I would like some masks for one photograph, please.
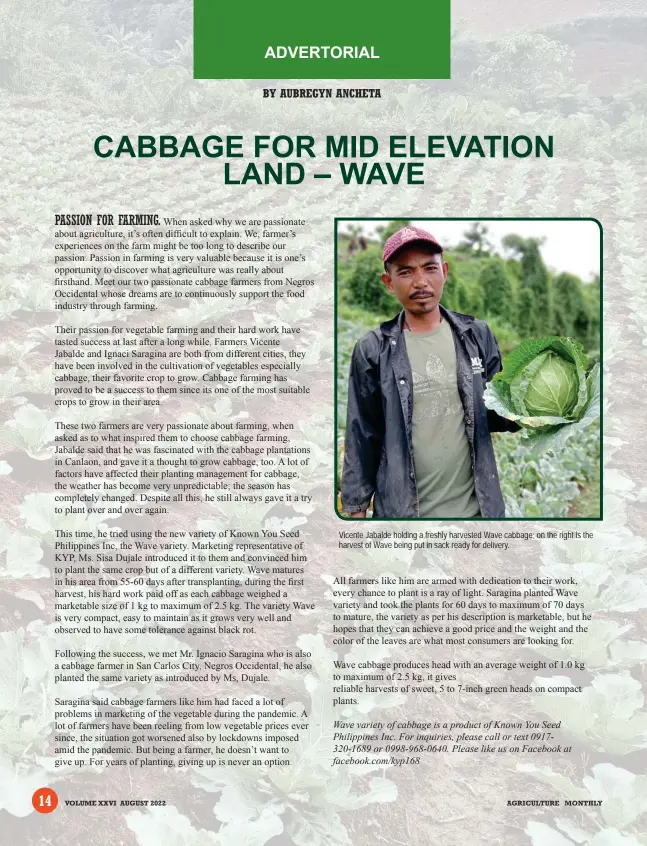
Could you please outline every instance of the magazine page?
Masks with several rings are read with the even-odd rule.
[[[3,110],[0,486],[1,490],[0,841],[15,846],[413,846],[468,844],[635,846],[646,843],[645,576],[644,391],[644,191],[646,16],[631,0],[528,4],[439,0],[421,9],[288,5],[244,10],[203,0],[6,0],[0,12],[0,100]]]

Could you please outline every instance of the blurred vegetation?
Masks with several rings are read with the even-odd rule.
[[[495,333],[504,354],[526,338],[552,334],[570,337],[580,342],[588,353],[598,353],[600,331],[600,278],[587,283],[569,272],[551,275],[543,260],[540,239],[521,237],[512,232],[503,239],[501,255],[489,243],[487,224],[476,222],[467,226],[462,239],[458,244],[447,249],[444,256],[450,266],[441,304],[454,311],[470,314],[487,321]],[[340,320],[365,324],[371,329],[400,311],[400,305],[381,280],[383,266],[381,257],[383,242],[407,221],[394,221],[380,228],[373,237],[367,236],[359,225],[339,234],[338,242],[338,309]]]

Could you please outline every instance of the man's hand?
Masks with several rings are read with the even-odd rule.
[[[366,511],[361,511],[359,512],[351,513],[350,517],[355,518],[365,518],[366,516]]]

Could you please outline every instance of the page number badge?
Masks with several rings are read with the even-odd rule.
[[[32,797],[32,804],[35,810],[42,814],[47,814],[53,812],[56,808],[58,804],[58,797],[55,791],[49,788],[40,788],[35,791]]]

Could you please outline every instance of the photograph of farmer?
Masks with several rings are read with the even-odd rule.
[[[440,244],[430,232],[408,224],[391,235],[384,244],[382,281],[403,307],[399,315],[362,336],[354,347],[350,365],[344,455],[340,494],[343,513],[355,518],[364,518],[372,501],[373,517],[398,518],[503,518],[505,510],[490,432],[518,430],[518,425],[487,409],[482,398],[487,383],[503,368],[498,342],[487,324],[475,317],[449,310],[439,304],[449,269]]]

